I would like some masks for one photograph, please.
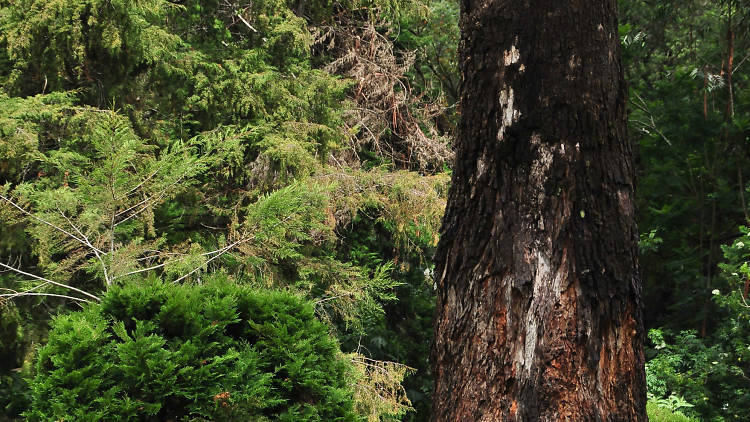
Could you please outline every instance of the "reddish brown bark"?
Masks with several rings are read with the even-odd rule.
[[[641,286],[637,270],[637,230],[634,220],[634,192],[632,148],[626,134],[625,87],[621,70],[615,0],[527,1],[463,0],[461,16],[462,110],[452,184],[436,258],[438,294],[433,360],[435,379],[433,421],[646,421]]]
[[[727,55],[727,70],[726,75],[728,99],[726,112],[727,120],[730,120],[734,115],[734,99],[732,82],[734,54],[734,39],[735,37],[732,24],[732,4],[730,1],[727,23],[728,28],[727,33],[728,48]]]

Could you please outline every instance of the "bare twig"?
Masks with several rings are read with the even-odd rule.
[[[671,147],[672,143],[663,133],[657,126],[654,118],[647,106],[645,100],[639,96],[637,92],[633,91],[633,93],[640,102],[632,101],[631,102],[634,106],[640,110],[649,118],[650,122],[646,122],[638,120],[632,119],[641,125],[643,129],[647,128],[650,129],[656,133]]]
[[[157,174],[161,169],[162,168],[157,168],[157,169],[140,182],[139,184],[132,188],[127,192],[123,194],[119,197],[116,199],[123,199],[129,196],[140,188],[147,182]]]
[[[249,29],[256,33],[258,32],[242,15],[238,13],[237,16]]]
[[[236,246],[254,239],[255,236],[251,236],[246,238],[241,239],[216,251],[215,250],[215,255],[208,259],[203,263],[184,275],[175,280],[174,283],[177,283],[188,277],[224,254]]]
[[[165,262],[160,264],[159,264],[149,267],[131,271],[127,273],[116,276],[115,275],[112,279],[113,281],[117,279],[144,272],[160,268],[165,266],[169,262]],[[174,261],[169,261],[172,262]]]
[[[58,226],[35,215],[18,205],[10,199],[0,194],[0,198],[8,203],[26,215],[65,234],[73,239],[90,248],[100,253],[105,254],[104,252],[95,247],[89,242]]]
[[[168,264],[176,262],[183,261],[189,257],[189,254],[178,254],[182,256],[178,258],[158,264],[154,265],[150,267],[131,271],[130,272],[113,277],[112,280],[114,280],[128,276],[164,267]],[[200,256],[208,256],[220,253],[224,254],[226,247],[211,251],[205,252],[200,254]],[[153,255],[146,258],[140,258],[143,259],[156,257],[159,255]],[[169,253],[166,255],[179,255],[176,253]],[[231,247],[235,246],[239,242],[235,242]]]
[[[337,299],[342,297],[345,295],[335,295],[337,296],[333,296],[317,300],[313,303],[316,305],[321,304],[325,302]]]
[[[186,274],[174,281],[175,284],[181,281],[199,270],[214,260],[218,258],[236,246],[251,241],[255,239],[255,235],[253,234],[236,241],[231,244],[217,250],[203,254],[205,255],[212,254],[216,254],[208,259],[203,263],[192,270]],[[271,229],[277,227],[290,219],[293,215],[288,215],[282,219],[275,224],[271,226]],[[253,229],[257,229],[257,226],[253,228]]]
[[[56,297],[63,298],[80,302],[91,303],[89,300],[66,295],[50,293],[32,292],[27,293],[19,292],[19,294],[0,294],[0,297],[8,298],[5,300],[8,300],[14,297],[29,296],[41,296]]]
[[[50,284],[71,290],[89,297],[97,301],[101,301],[100,298],[92,294],[77,288],[62,283],[47,279],[43,277],[30,273],[24,271],[19,269],[0,262],[0,266],[7,269],[18,273],[31,278],[45,282],[45,284]],[[30,291],[36,289],[35,288],[28,290]]]
[[[123,223],[136,216],[145,210],[152,203],[164,197],[169,190],[186,176],[183,173],[178,179],[171,183],[163,189],[158,193],[150,196],[144,199],[138,203],[124,210],[118,212],[114,214],[114,217],[118,217],[140,207],[140,209],[138,209],[134,212],[118,222],[114,223],[114,227],[115,227]]]
[[[61,209],[60,213],[63,217],[74,230],[85,240],[87,244],[93,251],[101,266],[105,280],[106,284],[110,286],[111,282],[108,274],[107,267],[104,262],[100,254],[97,249],[92,244],[86,235],[76,226],[72,222],[65,214]]]

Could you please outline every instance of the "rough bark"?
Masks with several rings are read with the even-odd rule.
[[[634,218],[634,174],[631,144],[626,133],[626,89],[621,68],[615,0],[462,0],[460,65],[462,76],[461,116],[453,178],[436,259],[438,302],[432,358],[436,377],[432,421],[646,421],[641,285],[637,269],[637,230]]]

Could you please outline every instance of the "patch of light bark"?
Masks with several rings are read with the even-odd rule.
[[[510,66],[508,65],[514,64],[518,62],[520,58],[520,54],[519,50],[516,49],[515,45],[512,45],[510,49],[505,51],[503,54],[503,57],[505,66]]]
[[[480,157],[477,162],[477,170],[476,177],[477,179],[481,177],[484,173],[486,169],[486,165],[482,157]]]
[[[548,145],[542,142],[540,134],[536,133],[533,133],[530,139],[531,144],[537,147],[537,156],[531,166],[529,173],[529,184],[538,194],[538,200],[540,205],[544,198],[544,183],[547,178],[547,174],[551,166],[553,159],[553,150],[554,146]]]
[[[500,127],[498,131],[497,138],[500,142],[503,140],[506,129],[516,122],[517,122],[521,115],[520,111],[516,110],[514,107],[514,92],[512,87],[508,87],[504,85],[499,95],[499,101],[501,109],[501,118]]]

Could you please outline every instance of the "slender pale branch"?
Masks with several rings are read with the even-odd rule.
[[[117,200],[126,198],[139,189],[147,182],[155,176],[161,169],[162,168],[157,168],[157,169],[140,182],[139,184],[132,188],[127,192],[118,197]]]
[[[165,193],[173,186],[180,182],[184,178],[184,174],[179,177],[173,182],[168,185],[158,193],[152,195],[133,205],[126,209],[116,212],[115,216],[118,217],[131,211],[151,201],[152,199],[161,197]]]
[[[329,301],[337,299],[342,297],[346,295],[337,295],[335,296],[329,297],[317,300],[313,303],[316,305]]]
[[[113,277],[112,280],[113,280],[140,273],[164,267],[165,266],[170,263],[182,261],[186,259],[191,255],[188,254],[180,254],[180,257],[169,261],[154,265],[150,267],[140,269],[131,271],[127,273]],[[226,250],[226,247],[222,248],[211,251],[201,253],[200,256],[208,256],[213,255],[219,253],[223,254]],[[153,255],[147,258],[159,257],[157,255]],[[236,246],[237,242],[229,246],[231,247]],[[201,265],[201,266],[205,265],[208,261]],[[170,255],[176,255],[174,252]],[[140,259],[146,259],[145,257]]]
[[[633,101],[629,102],[635,106],[646,114],[650,121],[650,124],[636,120],[636,122],[641,124],[644,127],[648,127],[654,131],[671,147],[672,143],[663,133],[657,126],[653,115],[648,108],[645,100],[636,92],[632,92],[635,96],[640,102]]]
[[[254,234],[247,237],[241,239],[235,242],[220,249],[210,252],[203,254],[205,255],[212,254],[216,254],[208,259],[203,263],[199,266],[196,267],[188,273],[175,280],[174,283],[177,283],[191,275],[200,269],[214,260],[218,258],[231,249],[240,244],[248,242],[255,239],[255,235]],[[291,214],[285,217],[279,221],[275,224],[271,226],[272,229],[276,227],[289,220],[292,216]],[[257,226],[253,228],[253,229],[257,229]]]
[[[142,212],[147,209],[150,204],[162,198],[170,189],[172,187],[181,181],[184,177],[184,174],[176,180],[170,184],[158,193],[150,196],[144,199],[138,203],[126,209],[121,211],[114,214],[113,218],[118,217],[131,211],[137,208],[137,210],[123,219],[114,224],[114,226],[117,226],[140,214]]]
[[[34,219],[59,231],[74,239],[84,245],[103,254],[105,253],[88,242],[80,238],[74,234],[58,226],[35,215],[18,205],[10,199],[0,194],[0,198],[8,203],[18,210]]]
[[[242,15],[238,13],[237,16],[249,29],[256,33],[258,32]]]
[[[254,239],[254,236],[249,236],[251,237],[241,239],[221,249],[214,251],[216,254],[186,274],[174,281],[174,283],[177,283],[188,277],[202,268],[214,260],[218,258],[231,249],[240,244]]]
[[[30,273],[24,271],[19,269],[0,262],[0,266],[7,269],[31,278],[53,285],[71,290],[89,297],[97,301],[101,301],[100,298],[92,294],[77,288],[62,283],[47,279],[43,277]]]
[[[110,286],[111,282],[108,274],[107,267],[104,262],[100,254],[96,248],[92,244],[86,235],[75,225],[72,222],[65,214],[61,209],[60,213],[63,217],[74,230],[85,240],[88,245],[93,251],[96,257],[100,263],[105,279],[106,284]]]
[[[166,262],[159,264],[149,267],[136,270],[120,275],[113,277],[113,281],[114,280],[132,275],[160,268],[165,266],[169,262]],[[180,260],[181,260],[185,258],[181,258]]]
[[[30,292],[28,293],[20,292],[17,294],[0,294],[0,297],[4,297],[9,299],[14,297],[29,296],[41,296],[56,297],[63,298],[80,302],[91,303],[89,300],[66,295],[50,293],[36,292]]]

